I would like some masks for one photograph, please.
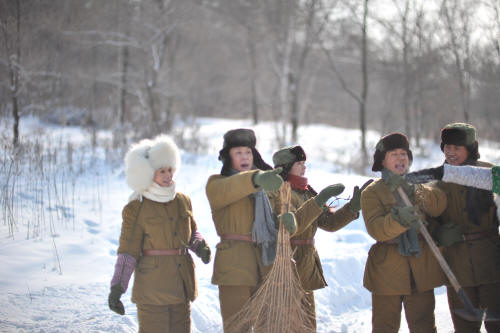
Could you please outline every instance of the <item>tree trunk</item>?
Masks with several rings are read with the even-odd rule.
[[[367,22],[368,14],[369,10],[368,5],[369,0],[364,0],[363,16],[362,33],[362,59],[361,63],[362,77],[362,83],[361,100],[359,105],[360,119],[359,118],[360,123],[359,123],[361,134],[361,150],[363,166],[364,167],[368,165],[368,158],[366,146],[366,105],[369,87],[368,81],[367,54],[368,50],[367,39]]]
[[[129,64],[129,46],[125,45],[121,47],[121,58],[122,62],[121,63],[121,79],[120,96],[119,117],[120,125],[122,128],[125,122],[126,112],[126,105],[127,83],[127,79]],[[128,23],[126,33],[128,36]]]
[[[257,65],[255,45],[255,38],[254,34],[253,29],[251,25],[247,25],[247,48],[249,53],[250,67],[250,96],[251,112],[254,125],[257,125],[259,121],[258,107],[257,84]]]
[[[6,23],[2,24],[6,51],[8,58],[8,66],[10,81],[10,86],[12,106],[13,126],[13,137],[12,142],[14,147],[19,146],[19,126],[20,118],[18,94],[20,89],[19,76],[21,51],[20,48],[20,21],[21,17],[20,8],[20,0],[15,0],[15,23],[16,27],[12,50],[12,54],[9,48],[9,40]]]

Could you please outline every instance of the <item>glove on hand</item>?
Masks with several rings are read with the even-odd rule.
[[[373,182],[373,179],[370,179],[362,185],[361,189],[357,186],[355,186],[353,192],[351,200],[349,202],[349,206],[352,211],[356,213],[359,212],[360,208],[360,204],[361,194],[366,187]]]
[[[255,173],[253,177],[253,182],[256,187],[260,187],[267,191],[274,191],[279,189],[283,183],[283,180],[279,174],[282,172],[282,168],[278,167],[277,169],[271,170],[262,171],[260,170]]]
[[[391,209],[391,213],[392,217],[400,223],[403,227],[407,227],[416,226],[416,224],[419,219],[419,217],[416,212],[415,207],[411,206],[399,207],[401,206],[396,206],[392,208]]]
[[[112,285],[108,298],[108,304],[110,309],[118,314],[123,315],[125,314],[125,310],[123,304],[120,300],[121,296],[123,293],[123,291],[120,285],[121,284],[117,284],[113,286]]]
[[[462,231],[459,225],[455,223],[447,223],[438,227],[435,232],[435,237],[440,246],[450,246],[456,243],[464,240]]]
[[[201,258],[201,259],[204,264],[208,264],[210,262],[211,258],[211,252],[210,248],[207,244],[205,240],[204,239],[200,241],[197,247],[195,252],[197,256]]]
[[[409,198],[413,201],[415,192],[415,186],[416,185],[407,183],[404,177],[400,175],[395,174],[391,174],[387,179],[385,179],[386,184],[389,186],[391,192],[396,192],[397,188],[401,186]]]
[[[289,232],[290,235],[293,235],[297,229],[297,225],[295,215],[291,212],[286,212],[281,215],[281,220],[285,229]]]
[[[336,196],[343,192],[345,188],[344,184],[339,183],[337,184],[329,185],[319,192],[314,198],[314,199],[318,205],[318,206],[323,207],[328,199],[334,196]]]
[[[418,171],[412,172],[405,175],[405,180],[409,183],[413,184],[417,184],[424,183],[436,180],[442,180],[444,173],[444,168],[442,164],[441,166],[434,168],[423,169]]]

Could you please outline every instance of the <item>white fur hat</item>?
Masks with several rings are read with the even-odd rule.
[[[154,174],[157,169],[164,167],[171,167],[175,171],[179,170],[181,162],[180,154],[176,145],[172,139],[165,135],[160,135],[152,139],[144,139],[137,143],[131,146],[125,156],[125,171],[127,184],[136,192],[142,193],[145,190],[153,183]]]

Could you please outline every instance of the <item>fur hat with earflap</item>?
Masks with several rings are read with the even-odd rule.
[[[131,146],[125,156],[125,171],[127,183],[134,192],[138,193],[142,193],[150,187],[154,181],[154,175],[156,170],[165,167],[171,167],[175,171],[179,170],[181,163],[180,154],[177,146],[171,138],[165,135],[160,135],[152,139],[144,139],[137,143]]]

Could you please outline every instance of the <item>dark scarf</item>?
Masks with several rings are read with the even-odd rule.
[[[308,189],[308,179],[305,177],[298,176],[290,174],[289,174],[287,178],[287,181],[289,181],[292,189],[300,190],[304,191]]]
[[[491,191],[481,189],[467,186],[466,189],[466,207],[468,219],[471,222],[476,225],[480,225],[481,221],[481,216],[489,211],[491,207],[495,205]],[[462,165],[468,165],[477,166],[477,160],[472,159],[467,159]]]
[[[406,256],[414,255],[416,257],[420,256],[421,252],[418,240],[418,232],[412,225],[408,230],[398,236],[398,250],[401,255]],[[393,194],[396,200],[396,206],[405,206],[404,202],[398,193],[394,192]],[[391,172],[385,168],[381,171],[382,175],[382,179],[385,181],[391,174]]]

